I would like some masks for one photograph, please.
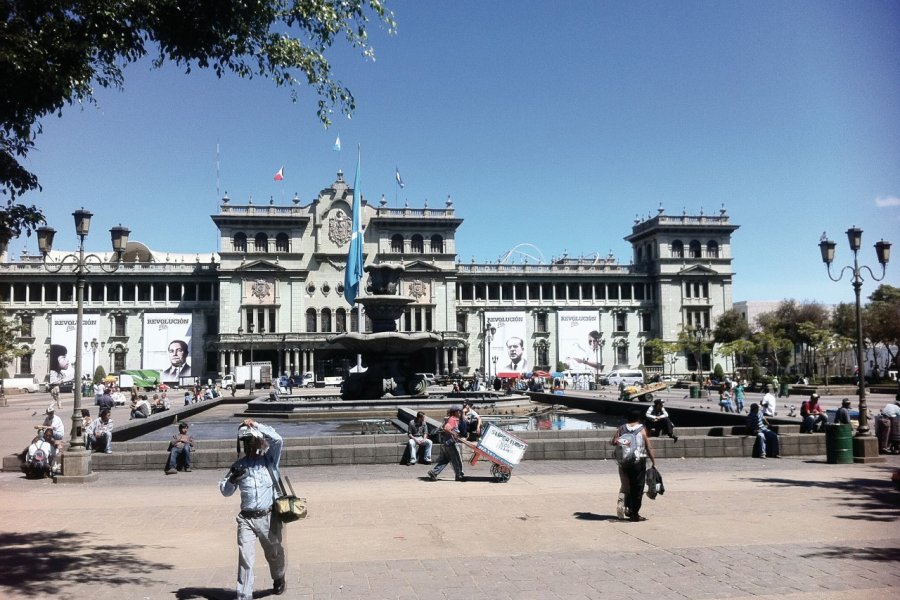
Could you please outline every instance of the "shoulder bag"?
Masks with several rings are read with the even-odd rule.
[[[289,523],[306,518],[308,513],[306,498],[300,498],[296,496],[289,478],[285,477],[288,488],[286,488],[284,482],[280,476],[277,480],[271,467],[267,462],[267,468],[268,468],[274,485],[276,496],[273,503],[273,510],[278,518],[284,523]],[[290,494],[286,493],[289,487]]]

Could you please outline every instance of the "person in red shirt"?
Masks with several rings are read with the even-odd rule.
[[[441,430],[441,455],[437,464],[428,472],[428,476],[432,481],[436,481],[439,475],[448,464],[452,464],[456,481],[465,481],[460,453],[456,445],[460,438],[460,421],[462,417],[462,406],[454,404],[449,409]]]
[[[828,422],[825,412],[819,404],[819,395],[816,393],[812,393],[809,399],[805,401],[801,404],[801,414],[802,420],[800,433],[811,433],[824,431],[824,425]]]

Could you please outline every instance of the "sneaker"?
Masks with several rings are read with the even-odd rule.
[[[676,435],[672,435],[673,443],[677,443],[678,441],[678,436]]]
[[[464,475],[460,475],[455,477],[455,481],[461,482],[465,482],[466,480],[466,476]]]
[[[192,469],[189,467],[185,467],[184,470],[184,472],[191,472]]]
[[[274,579],[273,586],[273,595],[281,595],[285,593],[286,587],[286,582],[284,577]]]
[[[413,466],[417,464],[415,461],[411,461],[406,464],[409,466]]]
[[[165,470],[165,474],[168,475],[170,475],[177,474],[177,470],[173,468],[169,468]]]
[[[777,459],[781,459],[782,458],[781,455],[774,455],[773,458]]]
[[[110,449],[108,449],[106,450],[105,451],[106,454],[111,454],[112,452],[112,450]]]
[[[423,464],[427,465],[431,465],[432,463],[433,462],[429,459],[425,459],[424,461],[423,459]]]
[[[645,521],[648,519],[645,517],[641,516],[637,514],[636,514],[629,517],[629,520],[633,522],[640,522]]]
[[[761,459],[765,459],[767,458],[765,453],[761,454],[760,457]]]
[[[429,470],[427,473],[431,481],[435,481],[437,480],[437,476],[434,472]]]

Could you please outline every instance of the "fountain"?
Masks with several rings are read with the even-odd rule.
[[[327,341],[334,346],[363,356],[368,367],[363,373],[352,373],[344,380],[340,396],[345,400],[378,399],[388,393],[398,396],[427,396],[427,383],[423,377],[415,373],[408,360],[411,354],[422,349],[439,347],[441,342],[440,335],[427,332],[397,332],[396,322],[407,305],[413,303],[414,299],[397,294],[401,276],[405,269],[402,265],[385,263],[366,266],[364,270],[369,273],[372,295],[357,298],[357,302],[363,305],[372,322],[372,333],[349,332],[333,336]]]

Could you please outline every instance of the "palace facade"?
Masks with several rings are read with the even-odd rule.
[[[717,215],[671,216],[662,211],[646,220],[636,219],[628,236],[633,252],[627,264],[612,258],[558,258],[547,263],[460,263],[455,234],[463,223],[449,198],[443,208],[388,208],[383,199],[378,206],[362,201],[365,264],[388,262],[405,266],[400,294],[414,299],[397,323],[399,331],[430,331],[442,336],[440,348],[424,350],[411,358],[419,372],[476,374],[537,369],[553,371],[561,361],[570,368],[591,373],[647,363],[644,344],[655,337],[675,341],[681,328],[712,328],[718,315],[732,307],[731,234],[737,229],[723,209]],[[189,375],[213,380],[252,360],[270,362],[276,372],[314,373],[317,379],[345,374],[357,359],[331,347],[327,340],[336,333],[358,330],[359,311],[348,306],[343,296],[353,191],[339,172],[336,181],[305,206],[295,197],[289,205],[234,204],[226,195],[212,219],[218,229],[218,249],[195,254],[160,253],[132,240],[118,269],[111,274],[95,268],[87,275],[84,294],[83,373],[91,373],[102,365],[107,374],[129,369],[164,369],[169,366],[167,349],[176,339],[188,343]],[[23,256],[16,261],[0,253],[0,312],[19,327],[16,345],[26,352],[7,368],[11,376],[34,374],[46,382],[52,361],[64,347],[74,365],[75,275],[70,271],[49,272],[41,256]],[[681,356],[674,370],[681,373],[693,368],[693,356]],[[52,264],[70,252],[52,250],[45,259]],[[513,360],[509,345],[521,347],[522,361]],[[369,330],[363,313],[363,331]]]

